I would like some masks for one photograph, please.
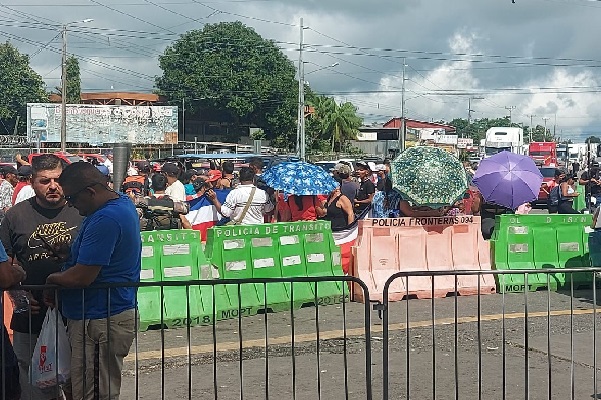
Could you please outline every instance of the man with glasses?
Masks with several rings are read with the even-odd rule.
[[[63,246],[68,248],[77,235],[82,218],[75,209],[67,206],[58,180],[63,170],[63,161],[58,157],[49,153],[33,157],[31,168],[32,179],[31,183],[35,196],[18,203],[7,211],[5,218],[0,226],[0,239],[9,256],[27,272],[27,278],[22,284],[40,285],[45,284],[47,277],[52,273],[60,271],[62,264],[53,257],[53,248]],[[28,372],[34,349],[47,310],[43,303],[43,291],[33,291],[28,294],[31,313],[16,309],[12,316],[11,327],[14,332],[13,340],[14,350],[18,360],[23,399],[53,399],[57,397],[56,389],[42,390],[29,383]]]
[[[93,284],[120,283],[139,283],[141,264],[141,242],[138,216],[133,203],[127,196],[115,192],[107,186],[107,179],[90,163],[74,163],[64,169],[59,180],[68,203],[77,209],[81,215],[86,217],[81,226],[62,271],[48,276],[47,283],[70,288],[86,288],[82,289],[60,290],[59,295],[62,300],[62,311],[67,320],[67,328],[72,351],[71,364],[72,395],[74,399],[119,399],[123,359],[128,353],[135,335],[136,318],[136,287],[122,287],[107,289],[88,287]],[[98,377],[94,377],[96,354],[98,365]],[[95,382],[98,378],[98,393],[95,393]]]

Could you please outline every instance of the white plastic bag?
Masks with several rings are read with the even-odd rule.
[[[36,386],[43,389],[66,383],[70,377],[70,370],[71,350],[66,331],[61,315],[56,308],[47,310],[44,322],[33,353],[30,371],[32,383]]]

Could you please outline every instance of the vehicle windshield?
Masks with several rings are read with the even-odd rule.
[[[567,152],[565,151],[557,151],[557,157],[561,159],[566,158],[567,158]]]
[[[552,155],[550,151],[530,151],[530,156],[537,157],[544,157]]]
[[[485,149],[485,153],[487,156],[491,156],[504,151],[509,151],[512,149],[509,147],[501,147],[497,148],[493,147],[486,147]]]
[[[319,166],[327,172],[328,172],[334,167],[336,163],[332,162],[320,162],[316,164]]]
[[[555,170],[557,169],[553,168],[539,168],[539,170],[544,178],[554,178]]]

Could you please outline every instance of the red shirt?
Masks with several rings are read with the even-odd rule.
[[[317,214],[315,206],[320,204],[320,201],[317,197],[319,196],[302,196],[302,209],[299,209],[294,198],[294,195],[290,195],[287,201],[283,201],[283,195],[281,195],[279,201],[279,205],[281,210],[286,210],[290,211],[291,215],[291,222],[300,221],[315,221],[317,218]]]
[[[15,187],[13,192],[12,199],[12,204],[14,205],[18,194],[21,189],[26,186],[29,185],[29,182],[25,181],[19,181]]]

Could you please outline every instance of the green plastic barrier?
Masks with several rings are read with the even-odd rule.
[[[576,185],[576,191],[580,193],[580,195],[575,198],[573,202],[573,208],[579,212],[585,209],[586,209],[585,188],[584,186],[577,184]]]
[[[149,232],[159,250],[162,277],[162,281],[187,281],[200,279],[200,274],[198,262],[198,257],[200,249],[200,233],[192,230],[169,230]],[[174,287],[164,286],[163,291],[163,307],[164,311],[163,322],[169,328],[182,327],[188,325],[198,325],[205,314],[198,286],[183,287]],[[189,321],[188,318],[188,306],[189,308]]]
[[[137,292],[137,300],[140,317],[139,330],[144,332],[150,325],[159,325],[161,320],[161,311],[162,305],[159,287],[140,287]],[[142,232],[141,236],[142,242],[140,282],[157,282],[161,280],[160,258],[157,251],[159,248],[154,245],[154,241],[149,241],[150,235],[146,232]]]
[[[548,288],[552,290],[567,288],[574,282],[574,287],[590,286],[592,279],[590,274],[583,273],[567,275],[560,269],[588,267],[590,263],[588,259],[588,235],[584,230],[585,226],[590,226],[592,219],[591,215],[585,214],[574,215],[556,214],[548,215],[541,214],[537,215],[508,215],[496,216],[495,231],[491,241],[494,268],[499,270],[522,269],[529,269],[533,272],[528,274],[528,281],[524,282],[524,275],[496,275],[498,292],[520,292],[524,290],[534,291],[540,288]],[[555,269],[559,271],[550,275],[536,273],[536,269]]]
[[[248,226],[222,226],[209,229],[207,238],[206,253],[208,259],[217,267],[221,278],[331,276],[342,275],[339,251],[334,245],[329,222],[323,221],[280,223]],[[248,285],[242,285],[240,289],[242,307],[247,309],[246,314],[251,314],[254,310],[267,309],[277,310],[290,308],[291,304],[296,308],[306,304],[315,304],[316,297],[318,304],[330,304],[343,301],[341,284],[326,282],[318,284],[316,296],[314,284],[299,282],[292,285],[283,283]],[[238,286],[227,288],[230,299],[238,300],[237,294]]]

